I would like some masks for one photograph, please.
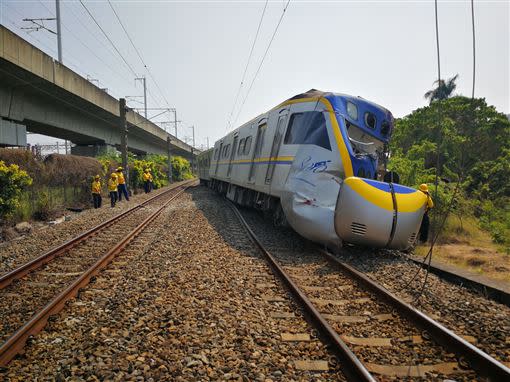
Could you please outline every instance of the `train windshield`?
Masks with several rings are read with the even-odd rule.
[[[377,157],[378,153],[382,152],[384,148],[384,142],[367,133],[358,127],[347,120],[345,120],[346,127],[350,143],[353,150],[356,155],[369,155],[373,157]]]

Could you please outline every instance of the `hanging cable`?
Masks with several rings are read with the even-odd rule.
[[[471,6],[472,26],[472,44],[473,62],[473,66],[472,87],[472,97],[474,100],[475,86],[476,59],[475,40],[475,27],[474,6],[474,0],[471,0]]]
[[[276,35],[280,25],[283,19],[291,0],[288,0],[284,9],[283,10],[277,25],[274,31],[267,47],[261,61],[253,78],[249,88],[246,95],[243,100],[243,101],[234,121],[234,125],[236,123],[252,88],[255,81],[259,73],[262,66],[273,41]]]
[[[254,49],[260,30],[267,6],[269,0],[266,0],[259,22],[255,36],[250,51],[243,74],[241,80],[240,84],[237,91],[232,109],[228,118],[226,129],[230,129],[231,125],[231,120],[240,95],[241,90],[243,86],[248,67],[251,60]]]
[[[131,66],[120,52],[108,35],[100,25],[93,15],[85,5],[82,0],[78,0],[80,1],[80,3],[87,12],[92,19],[115,50],[129,69],[134,76],[137,77],[137,75],[133,68]]]
[[[138,56],[144,67],[147,71],[152,80],[156,86],[165,103],[166,103],[168,107],[170,107],[169,103],[164,94],[159,86],[158,82],[156,81],[149,68],[146,64],[140,52],[134,43],[128,32],[112,4],[110,0],[108,0],[108,2],[110,6],[118,21],[126,35],[131,44]]]

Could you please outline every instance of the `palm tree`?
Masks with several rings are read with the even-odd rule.
[[[437,80],[433,83],[438,85],[433,89],[426,92],[424,96],[425,98],[430,100],[430,104],[435,100],[442,100],[451,97],[453,93],[456,88],[456,84],[455,81],[459,78],[457,73],[455,76],[449,79],[445,82],[444,80]]]

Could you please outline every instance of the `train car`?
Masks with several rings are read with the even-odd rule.
[[[321,92],[313,89],[289,99],[231,132],[215,143],[209,167],[202,167],[204,179],[210,186],[236,203],[272,212],[276,224],[288,224],[297,232],[310,240],[334,247],[346,242],[365,246],[398,249],[406,249],[414,244],[424,212],[427,198],[422,192],[405,186],[378,180],[378,160],[384,155],[393,130],[393,116],[385,108],[361,98],[342,94]]]
[[[197,156],[198,176],[199,174],[200,183],[207,186],[209,184],[210,180],[209,170],[213,153],[213,149],[209,149],[202,152]]]

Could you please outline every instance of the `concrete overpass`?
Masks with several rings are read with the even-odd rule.
[[[19,144],[24,128],[30,132],[43,134],[71,141],[78,146],[72,149],[78,155],[93,155],[112,147],[120,148],[119,101],[6,28],[0,24],[0,138],[14,139]],[[191,146],[177,139],[150,121],[133,111],[129,111],[127,115],[128,135],[128,150],[139,154],[148,153],[167,154],[167,136],[171,138],[171,153],[191,159],[193,155]]]

